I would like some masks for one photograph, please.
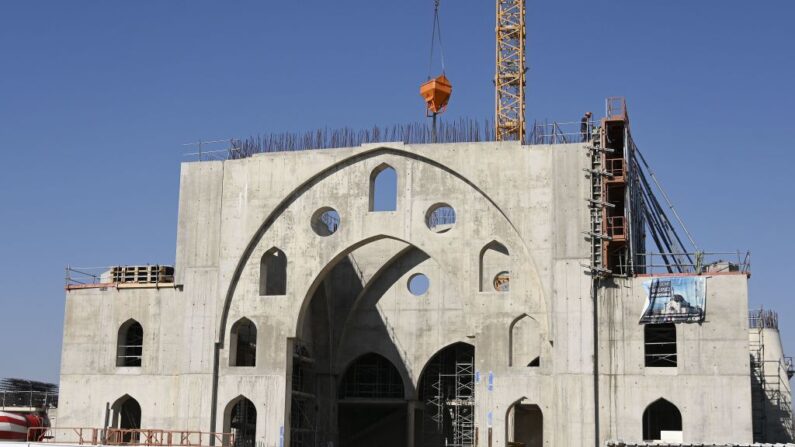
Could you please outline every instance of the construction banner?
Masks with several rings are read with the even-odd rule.
[[[663,277],[645,281],[643,285],[646,292],[646,300],[643,312],[640,319],[640,324],[677,323],[687,323],[700,322],[704,321],[706,294],[705,289],[706,283],[705,278],[700,276],[685,276],[681,277]]]

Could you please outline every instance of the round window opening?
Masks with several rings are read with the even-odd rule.
[[[313,230],[320,236],[328,236],[334,234],[340,226],[340,217],[338,213],[335,209],[328,207],[324,207],[317,210],[313,215],[311,219],[311,225]]]
[[[409,292],[413,295],[418,296],[424,295],[428,291],[429,287],[429,280],[427,276],[421,273],[417,273],[410,276],[407,284]]]
[[[445,233],[454,227],[456,222],[456,213],[453,207],[445,203],[441,203],[432,206],[426,214],[426,226],[432,231],[436,233]]]
[[[493,283],[495,290],[499,292],[508,292],[510,285],[510,273],[507,271],[502,271],[495,276]]]

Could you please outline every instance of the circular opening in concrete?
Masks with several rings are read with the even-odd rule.
[[[456,213],[453,207],[445,203],[439,203],[430,207],[426,214],[426,226],[432,231],[436,233],[445,233],[454,227],[456,222]]]
[[[502,271],[495,276],[493,282],[494,289],[499,292],[508,292],[510,284],[510,273],[507,271]]]
[[[410,276],[408,280],[407,286],[410,293],[416,296],[420,296],[425,294],[429,288],[429,280],[427,276],[421,273],[417,273]]]
[[[316,234],[325,237],[334,234],[340,226],[340,217],[338,213],[335,209],[328,207],[324,207],[317,210],[313,215],[311,219],[311,225]]]

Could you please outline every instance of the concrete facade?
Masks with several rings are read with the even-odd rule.
[[[424,445],[421,380],[430,360],[444,348],[459,343],[474,346],[476,446],[506,446],[518,424],[513,419],[519,410],[538,425],[530,444],[549,446],[603,445],[608,440],[641,441],[644,409],[660,397],[674,404],[682,414],[682,440],[692,443],[750,443],[753,437],[749,364],[747,277],[737,272],[707,276],[707,310],[705,323],[677,325],[677,368],[645,368],[643,327],[637,323],[645,297],[642,277],[609,279],[595,284],[582,266],[590,262],[589,229],[589,152],[582,144],[527,146],[507,142],[427,145],[380,144],[354,148],[261,154],[239,160],[186,163],[182,164],[174,286],[153,288],[98,288],[67,291],[58,425],[102,427],[106,407],[129,395],[140,404],[142,428],[213,431],[229,430],[232,406],[244,396],[255,407],[257,446],[289,446],[294,430],[296,364],[311,356],[316,441],[345,445],[339,432],[363,425],[361,414],[378,407],[370,398],[342,402],[336,394],[351,363],[374,352],[393,364],[401,379],[403,396],[388,401],[392,426],[360,433],[347,445]],[[141,367],[116,366],[118,329],[132,318],[144,328]],[[256,326],[256,365],[230,367],[234,323],[245,317]],[[396,170],[397,204],[395,211],[371,211],[371,174],[387,165]],[[262,259],[275,246],[287,257],[285,294],[261,296]],[[427,227],[428,211],[440,203],[455,209],[455,223],[442,233]],[[332,208],[339,214],[339,226],[332,235],[318,235],[317,211]],[[427,292],[415,297],[406,285],[419,272],[430,280]],[[502,272],[510,274],[509,290],[497,291],[489,279]]]

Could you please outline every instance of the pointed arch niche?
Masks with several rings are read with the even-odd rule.
[[[536,367],[540,366],[540,361],[542,341],[540,327],[538,321],[526,314],[523,314],[515,319],[511,324],[509,328],[509,366],[516,367]]]
[[[483,247],[479,256],[479,292],[506,292],[510,290],[510,255],[508,250],[501,242],[493,241]]]

